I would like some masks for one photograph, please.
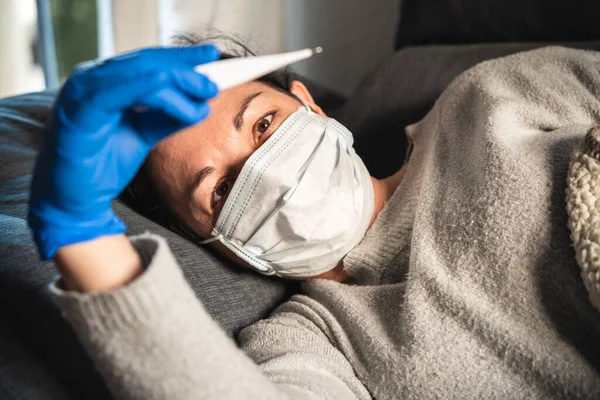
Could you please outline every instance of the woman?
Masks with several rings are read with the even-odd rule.
[[[550,47],[481,64],[453,81],[424,120],[406,129],[415,149],[404,168],[384,182],[360,178],[361,162],[353,155],[343,128],[326,119],[301,82],[291,82],[288,94],[263,79],[221,92],[192,71],[193,65],[218,58],[215,48],[194,46],[181,49],[151,49],[75,71],[61,92],[40,153],[32,185],[30,220],[42,256],[54,258],[63,276],[51,291],[117,398],[170,399],[213,398],[597,398],[600,393],[600,318],[587,299],[570,244],[564,209],[564,184],[569,157],[589,127],[600,119],[598,54]],[[240,336],[241,352],[211,319],[185,282],[164,240],[151,234],[126,239],[123,225],[110,210],[110,203],[127,185],[149,152],[143,173],[159,193],[173,223],[202,241],[216,237],[213,246],[248,267],[295,278],[312,278],[303,283],[303,292],[278,308],[271,317],[243,330]],[[316,190],[303,192],[306,203],[331,206],[314,200],[320,195],[353,216],[338,222],[344,229],[305,230],[292,198],[307,173]],[[308,146],[298,148],[299,160],[284,146],[287,164],[267,152],[283,140]],[[266,196],[249,210],[244,197],[246,181]],[[289,236],[278,236],[278,229],[263,229],[274,215]],[[328,166],[326,177],[311,168],[316,158]],[[260,160],[271,160],[281,166],[272,175],[268,165]],[[306,127],[319,144],[306,145]],[[301,264],[296,260],[316,260],[319,268]],[[312,215],[303,214],[312,226],[318,226]],[[239,243],[258,238],[250,247]],[[328,198],[332,185],[340,189]],[[265,175],[284,179],[261,180]]]

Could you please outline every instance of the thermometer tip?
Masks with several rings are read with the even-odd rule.
[[[319,46],[315,48],[314,47],[313,51],[315,54],[319,54],[322,53],[323,50],[322,47]]]

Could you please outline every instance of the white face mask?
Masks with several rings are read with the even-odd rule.
[[[310,277],[332,270],[348,252],[360,242],[368,228],[373,209],[373,187],[368,171],[352,147],[353,137],[347,129],[335,120],[318,115],[305,106],[289,116],[264,144],[247,160],[230,192],[212,232],[213,237],[201,243],[219,240],[235,254],[263,274],[287,277]]]

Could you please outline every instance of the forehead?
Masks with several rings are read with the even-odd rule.
[[[245,99],[254,94],[261,93],[252,103],[254,107],[269,104],[284,107],[297,107],[297,102],[286,93],[259,82],[250,82],[220,92],[217,96],[207,102],[210,108],[210,113],[204,120],[162,140],[153,150],[151,156],[158,161],[165,162],[174,161],[178,159],[187,159],[189,153],[194,153],[197,158],[205,153],[209,153],[215,145],[228,147],[232,145],[237,146],[239,140],[244,138],[238,133],[233,125],[233,118],[238,112]],[[202,147],[204,151],[197,153],[198,147]],[[236,139],[236,143],[231,143],[232,139]]]
[[[242,103],[250,96],[256,93],[261,93],[260,98],[264,98],[282,105],[297,103],[287,94],[274,88],[259,82],[250,82],[220,92],[216,97],[207,101],[210,108],[210,113],[204,120],[185,129],[161,141],[156,148],[157,152],[161,152],[167,148],[180,144],[187,141],[196,140],[200,136],[208,138],[212,135],[217,139],[222,136],[217,136],[216,130],[228,130],[233,127],[231,123],[233,121],[232,117],[238,112]]]
[[[211,116],[218,115],[225,112],[234,110],[234,112],[237,112],[240,105],[248,96],[259,92],[278,101],[284,101],[282,102],[293,101],[293,99],[286,93],[273,87],[257,81],[252,81],[220,92],[216,97],[208,101],[211,111],[211,115],[204,121],[209,121]]]

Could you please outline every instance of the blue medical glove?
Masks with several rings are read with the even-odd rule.
[[[58,95],[51,118],[46,128],[33,176],[28,220],[42,258],[51,259],[59,247],[90,240],[101,236],[123,233],[126,225],[112,212],[111,203],[133,178],[153,146],[162,139],[205,118],[209,111],[206,99],[214,97],[218,90],[213,83],[192,69],[195,65],[218,60],[219,51],[212,45],[199,46],[145,49],[116,57],[100,63],[83,65],[75,69]]]

